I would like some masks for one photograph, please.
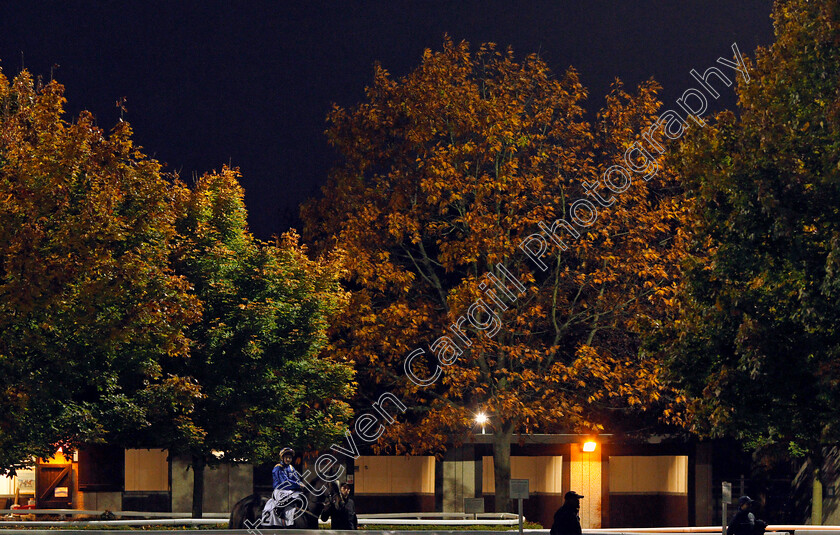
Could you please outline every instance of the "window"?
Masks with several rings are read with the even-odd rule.
[[[79,490],[84,492],[97,491],[122,491],[124,486],[125,465],[123,448],[105,445],[90,445],[79,450],[78,472],[79,476]]]

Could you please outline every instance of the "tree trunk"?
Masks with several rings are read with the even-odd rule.
[[[823,499],[820,467],[818,465],[814,470],[813,478],[812,499],[812,506],[811,525],[822,525],[822,503]]]
[[[192,464],[194,475],[192,514],[192,518],[202,518],[203,510],[204,482],[205,460],[204,456],[199,454],[193,454],[192,459]]]
[[[503,423],[498,431],[493,434],[493,442],[494,475],[495,487],[495,512],[511,512],[509,480],[511,475],[510,466],[510,443],[513,433],[513,425],[508,423]]]
[[[822,475],[821,470],[825,460],[823,450],[821,446],[812,446],[806,458],[806,464],[812,471],[812,477],[811,516],[810,521],[811,525],[821,525],[823,514],[823,498]]]

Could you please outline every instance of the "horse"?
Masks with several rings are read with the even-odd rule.
[[[295,523],[287,528],[302,529],[318,529],[318,520],[326,505],[338,492],[338,488],[335,482],[326,482],[315,476],[310,483],[304,484],[301,493],[301,498],[293,501],[289,505],[296,505]],[[261,524],[264,507],[269,498],[258,493],[254,493],[238,501],[233,507],[229,520],[229,529],[246,529],[250,530],[254,528],[275,529],[283,529],[279,526],[268,526]]]

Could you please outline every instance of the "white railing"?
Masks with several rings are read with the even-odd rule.
[[[395,513],[361,514],[357,516],[359,525],[443,525],[518,525],[518,515],[510,513],[466,513],[444,512],[416,512],[414,513]]]
[[[77,520],[55,521],[40,521],[34,520],[28,521],[20,520],[0,521],[0,526],[13,525],[24,525],[28,527],[61,527],[94,526],[135,526],[168,525],[206,525],[227,524],[227,520],[218,519],[168,518],[159,518],[161,519],[138,520]]]
[[[384,519],[403,518],[458,518],[467,519],[476,516],[480,518],[497,519],[517,519],[518,515],[514,513],[471,513],[449,512],[410,512],[406,513],[381,513],[361,514],[357,516],[360,518],[380,518]]]
[[[416,525],[504,525],[518,525],[518,519],[488,520],[456,519],[395,519],[373,518],[358,518],[358,524],[377,525],[403,525],[407,526]]]
[[[133,526],[178,525],[191,526],[225,524],[229,515],[225,513],[205,513],[202,519],[192,519],[190,513],[147,512],[137,511],[110,511],[117,517],[146,517],[129,520],[99,520],[25,521],[18,518],[0,521],[0,526],[24,525],[30,528],[45,527],[54,528],[84,526]],[[395,526],[430,525],[517,525],[518,515],[507,513],[413,512],[401,513],[361,514],[358,519],[360,525],[391,525]],[[721,535],[721,526],[703,526],[697,527],[636,528],[584,529],[583,535],[655,535],[685,533],[697,535]],[[766,530],[780,535],[784,532],[794,535],[840,535],[840,526],[788,525],[769,525]],[[99,516],[107,511],[100,510],[52,509],[3,509],[0,514],[13,514],[58,515],[73,516],[78,515]],[[465,535],[463,531],[431,530],[427,534]],[[249,532],[245,530],[226,530],[218,532],[230,535]],[[524,530],[539,534],[548,533],[548,529]],[[346,533],[341,531],[323,530],[324,535]],[[490,534],[495,532],[470,531],[470,535]],[[12,535],[20,530],[4,530],[0,534]],[[300,530],[285,529],[282,533],[292,535]],[[210,535],[217,530],[203,530],[201,535]],[[91,535],[98,535],[94,529],[84,533]],[[38,532],[29,530],[26,534],[33,535]],[[171,534],[175,532],[168,530],[160,533]],[[371,534],[386,532],[376,531],[367,531]],[[260,530],[273,533],[275,530]],[[144,532],[148,535],[155,532]]]
[[[36,515],[65,515],[70,516],[75,515],[96,516],[100,516],[108,512],[120,517],[161,518],[191,518],[191,513],[154,512],[132,511],[79,510],[77,509],[0,509],[0,515],[12,514],[19,515],[35,514]],[[220,519],[225,519],[229,518],[229,513],[204,513],[203,517],[207,519],[213,518]]]

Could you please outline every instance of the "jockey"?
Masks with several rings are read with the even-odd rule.
[[[292,464],[295,452],[291,447],[285,447],[280,454],[281,462],[276,465],[272,470],[273,482],[273,488],[300,492],[302,488],[300,475],[296,470]]]
[[[275,525],[285,527],[294,525],[296,503],[301,495],[302,487],[302,480],[300,475],[292,465],[294,457],[294,450],[286,446],[280,453],[281,462],[276,465],[272,471],[274,491],[270,499],[266,502],[261,522],[265,525]]]

